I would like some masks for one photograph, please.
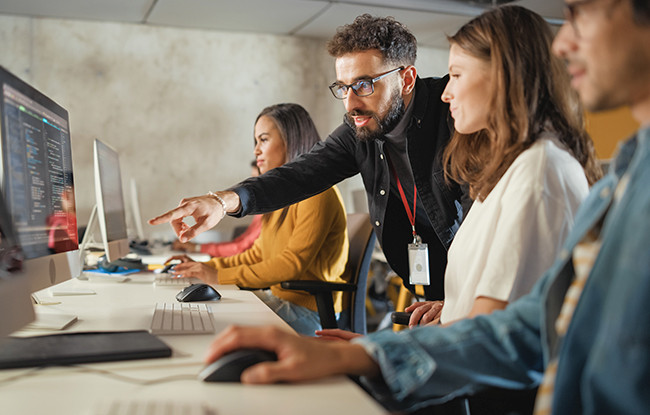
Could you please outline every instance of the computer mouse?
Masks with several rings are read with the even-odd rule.
[[[277,361],[277,357],[275,353],[267,350],[252,348],[240,349],[227,354],[218,359],[204,368],[198,375],[199,379],[208,382],[240,382],[241,373],[250,366],[260,363],[270,361]]]
[[[180,302],[214,301],[219,300],[221,296],[214,288],[207,284],[193,284],[187,287],[186,287],[176,295],[176,299]]]
[[[160,273],[163,274],[167,273],[171,273],[171,272],[177,264],[175,263],[171,263],[166,265],[161,269]]]

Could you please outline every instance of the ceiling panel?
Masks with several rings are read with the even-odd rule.
[[[446,34],[452,34],[472,17],[465,15],[456,15],[391,8],[336,3],[322,13],[319,17],[308,24],[296,33],[296,35],[320,38],[330,38],[335,32],[337,27],[352,22],[356,16],[365,13],[380,16],[391,16],[403,23],[409,28],[418,40],[418,45],[423,46],[447,48]]]
[[[303,36],[324,39],[331,38],[338,26],[351,22],[355,16],[365,13],[382,16],[392,16],[409,27],[418,40],[420,46],[447,48],[446,34],[452,34],[469,19],[486,9],[476,4],[487,0],[340,0],[336,1],[320,0],[0,0],[0,14],[39,16],[72,19],[86,19],[116,22],[138,22],[157,25],[225,31],[248,32]],[[513,2],[536,11],[553,22],[560,23],[563,15],[563,0],[522,0]]]
[[[155,0],[0,0],[0,13],[12,15],[24,15],[70,19],[111,21],[118,22],[142,22],[147,12]]]
[[[293,30],[320,13],[322,9],[329,7],[329,1],[281,0],[240,0],[236,1],[222,0],[158,0],[147,22],[152,24],[220,30],[270,33],[275,34],[291,34]]]
[[[481,12],[484,8],[476,4],[478,2],[471,0],[401,0],[397,1],[393,0],[340,0],[336,1],[331,1],[332,4],[337,4],[354,5],[364,7],[379,7],[389,9],[394,9],[429,12],[435,12],[443,14],[460,14],[473,15]],[[322,1],[320,0],[304,0],[307,1]]]

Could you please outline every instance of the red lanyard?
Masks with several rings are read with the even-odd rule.
[[[388,163],[392,174],[396,181],[398,189],[410,223],[411,223],[413,236],[415,237],[417,236],[415,228],[415,220],[417,201],[417,188],[414,182],[414,201],[412,214],[400,181],[395,170],[387,152]]]

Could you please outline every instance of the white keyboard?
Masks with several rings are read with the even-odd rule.
[[[117,400],[111,401],[101,402],[97,404],[93,413],[97,415],[156,415],[160,414],[177,415],[216,415],[216,411],[205,403],[194,402],[190,402],[150,400]]]
[[[160,274],[155,276],[154,283],[160,286],[180,286],[182,287],[192,285],[190,284],[201,283],[197,278],[177,278],[173,277],[169,274]]]
[[[150,330],[151,334],[162,335],[187,334],[209,334],[215,332],[214,320],[211,307],[206,304],[198,303],[157,303],[155,307]]]

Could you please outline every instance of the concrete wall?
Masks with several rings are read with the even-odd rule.
[[[248,176],[253,147],[253,122],[258,112],[265,106],[280,102],[295,102],[304,106],[311,114],[323,138],[342,121],[343,106],[325,88],[335,79],[333,59],[326,53],[324,41],[282,36],[165,28],[141,25],[4,16],[0,15],[0,63],[69,110],[79,223],[85,225],[94,202],[94,190],[92,170],[92,139],[99,138],[112,146],[120,153],[122,174],[128,201],[128,181],[134,177],[139,188],[142,217],[149,218],[177,205],[181,198],[224,188]],[[447,51],[421,49],[418,64],[421,76],[440,75],[446,72]],[[351,192],[363,186],[357,177],[340,185],[348,210],[353,211]],[[230,218],[219,228],[228,231],[239,222]],[[150,236],[169,229],[152,228],[145,224],[145,230]]]

